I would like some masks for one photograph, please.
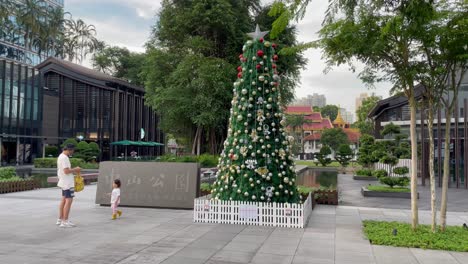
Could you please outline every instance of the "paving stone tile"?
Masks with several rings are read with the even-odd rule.
[[[207,260],[218,251],[218,249],[212,248],[203,248],[187,247],[182,249],[172,256],[175,257],[180,257],[185,258],[198,259],[206,261]]]
[[[167,259],[160,263],[163,264],[202,264],[207,260],[194,258],[183,257],[174,256]]]
[[[384,246],[380,246],[374,245],[376,246],[372,246],[375,259],[377,264],[396,264],[394,263],[403,264],[419,264],[418,262],[412,253],[409,248],[395,247]]]
[[[222,250],[218,252],[212,257],[210,259],[208,262],[213,261],[236,262],[239,263],[249,263],[252,259],[254,257],[255,253],[245,252]]]
[[[461,264],[468,264],[468,252],[450,252],[451,255]]]
[[[257,253],[254,257],[250,263],[255,264],[288,264],[292,263],[293,257],[292,255],[284,256],[286,255],[267,254],[261,253]]]
[[[334,258],[328,259],[324,259],[318,258],[315,256],[306,256],[296,255],[293,260],[292,263],[293,264],[334,264]]]
[[[455,257],[448,252],[436,250],[411,249],[410,250],[420,264],[442,264],[440,263],[447,264],[459,264]]]

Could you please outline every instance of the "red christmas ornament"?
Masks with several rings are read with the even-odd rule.
[[[237,70],[238,72],[242,72],[242,66],[238,66]]]
[[[234,155],[235,154],[231,153],[230,152],[229,157],[232,161],[234,159]]]
[[[277,44],[275,43],[273,43],[272,46],[275,50],[277,48]]]
[[[262,39],[261,37],[259,40],[260,43],[263,43],[264,41],[263,37]]]
[[[276,61],[278,60],[278,55],[274,54],[276,55],[273,55],[273,60]]]
[[[242,78],[242,72],[239,72],[237,76],[238,78]]]
[[[262,66],[259,64],[257,64],[256,67],[257,70],[261,69]]]
[[[262,57],[264,56],[264,52],[262,50],[258,50],[257,52],[257,56]]]
[[[272,68],[275,69],[277,68],[277,65],[276,64],[272,64]]]

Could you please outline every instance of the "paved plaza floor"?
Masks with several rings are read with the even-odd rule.
[[[85,191],[77,194],[70,219],[80,226],[75,228],[61,229],[55,225],[60,190],[54,188],[0,195],[0,264],[38,263],[52,264],[57,263],[179,263],[187,264],[195,263],[256,263],[369,264],[401,264],[468,264],[468,253],[463,253],[377,246],[370,245],[363,235],[361,229],[362,219],[395,220],[409,221],[410,211],[403,209],[381,209],[344,206],[318,206],[313,212],[306,229],[269,228],[237,225],[198,224],[192,222],[192,212],[187,210],[123,208],[124,213],[121,219],[114,221],[110,220],[110,208],[94,205],[95,186],[86,186]],[[460,225],[468,221],[468,212],[449,212],[447,221],[452,225]],[[429,212],[421,211],[421,223],[429,222]]]
[[[360,207],[385,208],[402,209],[411,209],[410,199],[396,198],[388,199],[390,198],[376,197],[363,197],[360,191],[362,186],[365,186],[369,184],[378,184],[378,181],[373,181],[353,180],[352,175],[346,174],[338,174],[338,188],[340,193],[341,205],[355,206]],[[454,212],[468,212],[468,190],[464,188],[450,188],[448,194],[448,210]],[[430,201],[430,191],[429,184],[428,182],[426,186],[418,185],[418,191],[420,196],[419,203],[419,208],[422,210],[431,210]],[[437,198],[437,205],[440,206],[441,188],[436,188]]]

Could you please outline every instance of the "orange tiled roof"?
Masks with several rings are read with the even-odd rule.
[[[313,113],[312,107],[308,106],[287,106],[287,107],[285,111],[286,114],[301,114],[308,115]]]
[[[358,142],[361,135],[359,131],[357,129],[353,129],[349,128],[351,129],[345,129],[343,130],[348,137],[348,140],[353,143],[357,143]],[[304,138],[305,141],[321,140],[321,133],[314,133]]]

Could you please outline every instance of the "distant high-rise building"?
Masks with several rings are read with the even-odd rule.
[[[366,93],[361,93],[355,100],[355,109],[356,111],[361,107],[363,100],[369,97],[370,96]]]
[[[315,106],[318,107],[324,107],[326,104],[326,99],[325,95],[321,94],[314,93],[313,95],[308,95],[307,97],[299,98],[301,99],[296,99],[293,105],[299,105],[303,106],[305,105],[313,107]]]
[[[354,123],[354,116],[352,112],[347,110],[344,108],[340,108],[340,110],[339,110],[343,119],[346,123],[350,124]]]
[[[0,34],[0,58],[4,58],[30,66],[34,66],[45,60],[49,56],[53,56],[56,52],[52,50],[52,48],[47,51],[40,48],[39,41],[29,40],[29,42],[25,39],[24,28],[20,27],[17,19],[14,15],[10,15],[8,20],[0,23],[0,27],[7,29]],[[64,0],[45,0],[40,2],[40,6],[44,5],[50,8],[63,8],[64,4]],[[14,0],[11,4],[20,8],[25,5],[25,0]],[[40,21],[45,21],[47,17],[40,17]],[[11,13],[15,15],[15,12]]]

